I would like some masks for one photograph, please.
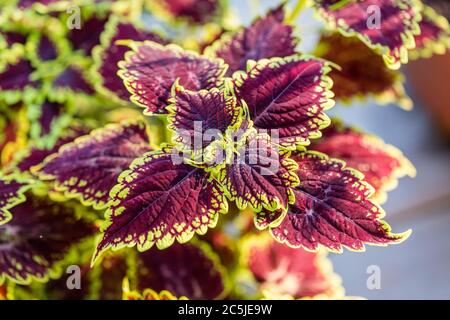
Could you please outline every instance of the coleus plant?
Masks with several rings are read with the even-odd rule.
[[[280,4],[246,26],[232,28],[222,18],[228,15],[225,1],[206,0],[146,2],[148,11],[142,15],[143,1],[72,1],[10,1],[2,6],[0,34],[0,152],[2,165],[0,179],[0,298],[162,300],[240,298],[304,299],[316,298],[337,299],[346,297],[339,278],[333,271],[325,252],[363,251],[366,245],[393,245],[406,239],[411,231],[392,233],[380,206],[401,177],[415,175],[415,169],[401,151],[370,134],[328,116],[327,111],[335,105],[371,96],[381,103],[395,103],[408,110],[413,104],[404,91],[399,67],[409,60],[444,53],[450,42],[448,22],[433,9],[415,0],[319,0]],[[315,51],[307,53],[299,50],[300,40],[296,31],[296,16],[308,4],[325,24]],[[63,271],[76,265],[80,271],[82,290],[68,291]],[[75,5],[85,26],[80,29],[68,29],[66,22]],[[372,6],[377,6],[382,17],[376,28],[367,23]],[[189,40],[179,29],[208,30],[208,34],[193,32]],[[149,20],[162,18],[163,30],[149,27]]]

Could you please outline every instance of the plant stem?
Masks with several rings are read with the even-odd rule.
[[[308,0],[298,0],[298,1],[292,12],[290,14],[286,19],[286,23],[291,24],[294,22],[304,8],[307,3]]]

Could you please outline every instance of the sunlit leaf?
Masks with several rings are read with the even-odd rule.
[[[104,235],[98,245],[95,259],[102,252],[110,248],[117,250],[123,247],[137,245],[139,251],[146,251],[155,244],[160,249],[166,248],[172,245],[176,239],[180,244],[190,240],[195,233],[204,234],[208,228],[215,227],[220,213],[226,213],[228,208],[227,203],[216,181],[209,179],[209,175],[202,169],[185,164],[177,164],[171,152],[155,151],[146,154],[132,163],[130,169],[121,174],[116,185],[110,193],[111,202],[106,213],[106,222],[103,228]]]
[[[333,91],[336,100],[346,103],[356,99],[363,99],[373,96],[381,103],[385,104],[394,102],[406,110],[412,108],[412,102],[407,96],[403,87],[403,75],[398,71],[392,70],[385,66],[383,59],[356,37],[345,37],[338,33],[323,34],[320,40],[318,53],[321,57],[338,65],[339,69],[337,68],[332,70],[329,75],[333,81]]]
[[[450,27],[446,18],[437,14],[430,6],[424,6],[422,12],[422,19],[419,24],[421,31],[420,35],[414,37],[416,45],[416,48],[409,52],[411,59],[428,58],[435,54],[444,54],[450,46]]]
[[[283,21],[285,17],[283,6],[280,6],[268,12],[266,16],[258,18],[248,27],[232,33],[226,33],[210,47],[205,50],[206,54],[212,56],[222,58],[229,66],[227,73],[228,77],[238,70],[246,70],[247,60],[255,60],[266,59],[276,57],[285,57],[294,54],[298,41],[293,34],[293,27]]]
[[[298,163],[299,168],[297,172],[301,182],[299,186],[294,189],[295,203],[291,205],[285,217],[279,226],[271,229],[272,235],[280,242],[296,248],[301,247],[308,250],[315,251],[320,247],[324,247],[332,251],[341,252],[343,247],[356,251],[364,251],[364,244],[375,245],[385,245],[398,243],[406,239],[412,231],[409,231],[399,234],[393,234],[389,225],[382,219],[385,213],[377,204],[369,199],[375,190],[363,180],[363,175],[354,169],[346,168],[344,162],[330,158],[321,153],[310,151],[312,152],[299,152],[291,157]]]
[[[326,22],[330,29],[336,29],[346,36],[357,36],[367,45],[383,56],[383,58],[388,67],[395,69],[400,68],[400,65],[408,62],[408,50],[415,48],[414,36],[420,33],[418,23],[420,20],[420,4],[414,0],[360,0],[352,1],[330,0],[314,0],[317,9],[319,14]]]
[[[249,66],[248,73],[238,72],[233,76],[236,87],[236,94],[239,99],[243,99],[248,106],[249,115],[255,126],[260,132],[264,131],[278,135],[278,140],[274,142],[293,150],[298,145],[309,145],[309,139],[320,138],[320,130],[329,125],[330,120],[324,111],[334,106],[333,95],[330,89],[333,81],[326,75],[331,69],[326,61],[306,56],[295,55],[284,58],[274,58],[270,60],[262,60]]]
[[[145,108],[144,113],[148,114],[161,113],[167,113],[166,106],[167,106],[171,88],[174,82],[178,79],[180,85],[189,90],[196,91],[202,89],[208,89],[213,88],[226,71],[226,67],[221,60],[211,59],[198,55],[194,52],[186,51],[175,45],[171,45],[163,46],[155,42],[149,41],[143,42],[129,42],[128,44],[132,50],[126,53],[125,60],[119,63],[120,70],[119,75],[124,81],[127,88],[131,93],[131,101]]]
[[[117,43],[118,40],[127,40],[142,41],[149,40],[161,43],[165,42],[159,36],[154,33],[141,29],[129,22],[121,21],[115,17],[111,17],[107,24],[104,32],[101,37],[101,42],[99,46],[94,49],[93,54],[95,62],[94,70],[96,71],[96,88],[106,96],[111,97],[115,97],[128,102],[131,95],[125,87],[122,80],[117,74],[119,68],[117,63],[124,59],[125,54],[129,49],[128,47]]]
[[[404,156],[400,150],[393,146],[385,143],[379,138],[374,136],[342,125],[341,123],[336,122],[325,130],[323,138],[316,141],[310,148],[326,154],[331,157],[345,161],[348,167],[352,167],[364,174],[364,180],[374,187],[376,192],[371,198],[380,202],[384,202],[387,196],[386,192],[395,188],[398,183],[398,179],[407,175],[413,177],[415,176],[416,170],[409,160]]]
[[[166,108],[169,112],[169,128],[173,129],[175,133],[172,137],[173,142],[176,143],[180,150],[188,150],[195,153],[202,152],[204,148],[215,142],[220,143],[222,137],[226,135],[228,130],[236,129],[240,126],[243,115],[243,108],[237,104],[236,98],[228,92],[217,89],[203,90],[197,92],[189,91],[178,85],[175,85],[173,98],[171,100],[171,104]]]
[[[78,138],[73,142],[62,147],[59,152],[48,157],[43,164],[35,169],[41,179],[54,181],[56,190],[63,192],[69,198],[76,198],[80,200],[86,205],[92,205],[96,208],[103,208],[109,200],[109,192],[115,184],[120,173],[128,168],[131,162],[145,153],[151,150],[149,139],[145,124],[141,122],[124,124],[114,124],[95,130],[89,135]]]

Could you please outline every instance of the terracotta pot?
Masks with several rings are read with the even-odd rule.
[[[407,64],[406,68],[407,78],[412,87],[413,93],[420,101],[423,106],[434,119],[440,130],[448,137],[450,137],[450,51],[443,55],[436,55],[431,58],[414,61]]]

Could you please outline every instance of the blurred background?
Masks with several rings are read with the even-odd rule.
[[[406,89],[414,104],[413,111],[405,111],[394,105],[380,106],[373,101],[363,102],[354,102],[351,106],[336,105],[329,113],[339,117],[347,123],[379,136],[386,142],[400,148],[416,167],[418,175],[413,179],[407,178],[401,179],[398,187],[389,193],[389,199],[383,206],[387,213],[386,218],[394,232],[402,232],[409,229],[413,230],[412,234],[403,244],[386,247],[368,247],[364,254],[346,251],[342,254],[330,254],[335,270],[342,278],[347,295],[363,296],[372,299],[450,299],[450,123],[444,121],[449,118],[450,106],[450,54],[409,64],[403,71],[406,75]],[[321,24],[313,16],[312,11],[306,10],[297,19],[297,31],[301,36],[300,50],[306,52],[314,47]],[[242,23],[248,24],[256,16],[263,13],[269,8],[277,5],[279,1],[268,0],[252,1],[240,1],[232,0],[233,6]],[[368,267],[374,265],[379,266],[381,274],[381,288],[373,290],[367,289]]]

